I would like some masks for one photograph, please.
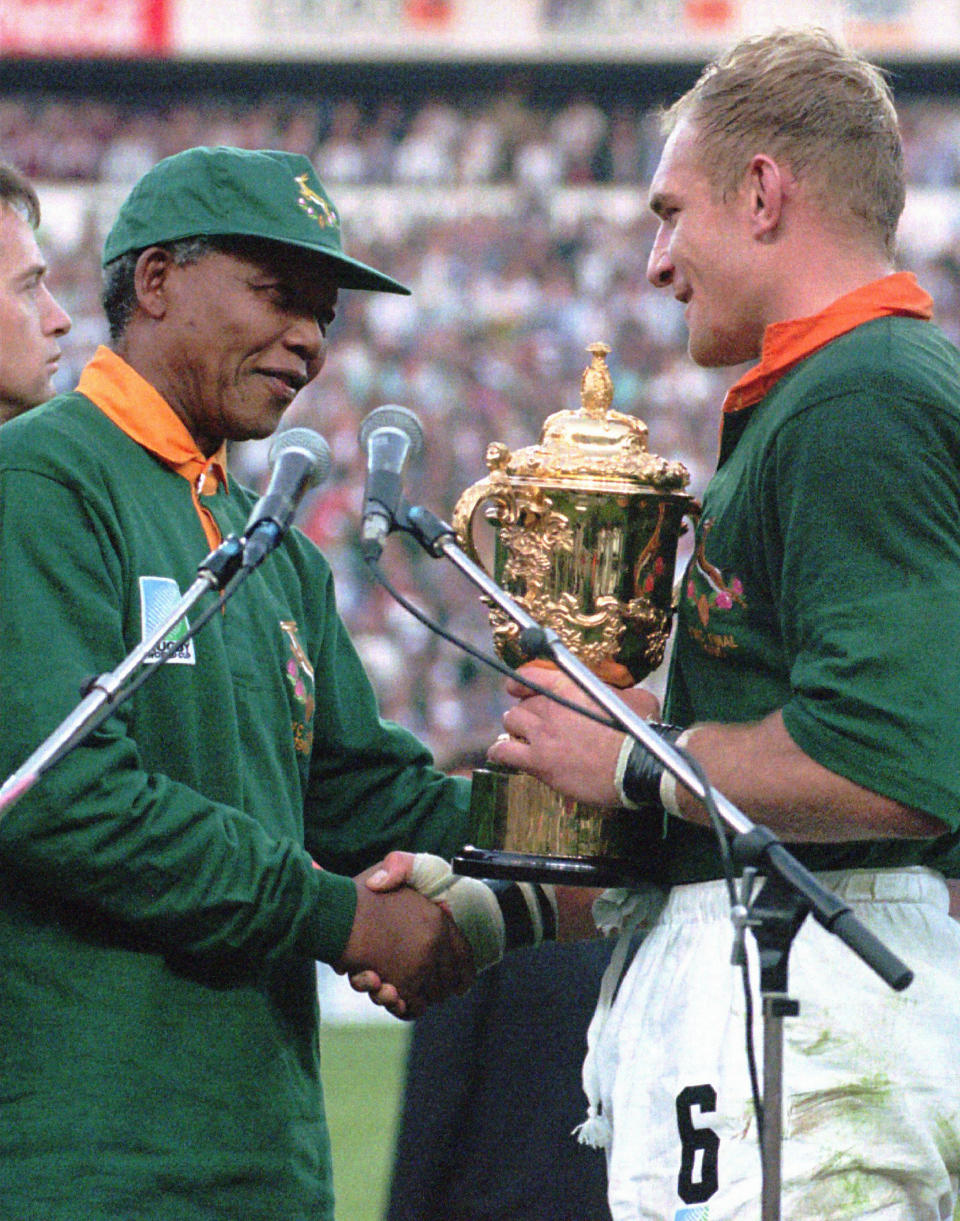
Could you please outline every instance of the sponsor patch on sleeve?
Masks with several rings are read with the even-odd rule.
[[[176,581],[172,578],[156,576],[140,576],[139,581],[141,612],[141,641],[145,641],[159,630],[181,599],[181,592]],[[195,665],[194,643],[192,639],[183,641],[190,625],[184,617],[173,627],[147,657],[146,661],[154,661],[158,658],[161,648],[168,643],[182,642],[167,659],[167,663]]]

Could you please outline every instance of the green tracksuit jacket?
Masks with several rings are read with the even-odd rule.
[[[315,960],[336,961],[352,923],[355,890],[347,876],[399,845],[450,854],[464,842],[466,784],[437,774],[425,749],[409,733],[379,720],[373,694],[337,612],[329,567],[309,540],[293,531],[174,662],[166,664],[83,745],[56,766],[0,821],[0,1215],[6,1220],[319,1221],[333,1213],[329,1147],[320,1085]],[[113,670],[152,626],[160,609],[188,589],[208,548],[186,481],[133,441],[87,399],[75,392],[4,426],[0,441],[0,774],[8,776],[75,707],[86,679]],[[255,497],[234,484],[205,499],[224,535],[242,532]]]

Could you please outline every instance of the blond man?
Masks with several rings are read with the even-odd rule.
[[[679,741],[733,803],[788,844],[916,974],[905,993],[893,992],[809,917],[792,947],[789,984],[802,1009],[785,1023],[783,1216],[931,1221],[953,1216],[960,1168],[960,972],[960,928],[948,918],[948,879],[955,877],[960,819],[960,737],[955,710],[960,668],[960,355],[931,321],[932,302],[913,277],[894,268],[895,231],[904,203],[903,157],[892,98],[882,74],[820,31],[802,30],[746,40],[712,65],[666,115],[667,140],[648,197],[659,222],[647,276],[684,306],[692,360],[711,367],[755,362],[725,396],[718,469],[705,494],[693,560],[684,576],[662,734]],[[757,1123],[744,1052],[743,997],[730,957],[729,902],[705,809],[641,748],[517,687],[520,701],[503,716],[510,737],[491,748],[491,759],[525,769],[578,799],[634,807],[648,834],[652,878],[670,888],[666,905],[627,972],[606,1018],[595,1022],[585,1077],[591,1108],[584,1135],[607,1148],[611,1210],[616,1221],[756,1221],[761,1194]],[[602,913],[612,928],[639,917],[635,897],[609,896]],[[660,715],[654,697],[638,688],[629,699],[644,715]]]

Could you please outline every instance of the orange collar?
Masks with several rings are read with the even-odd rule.
[[[788,371],[805,358],[834,339],[864,323],[883,316],[896,315],[930,320],[933,310],[932,299],[917,283],[913,273],[899,272],[869,283],[837,299],[819,313],[811,316],[772,324],[765,331],[760,362],[744,374],[727,392],[723,405],[723,413],[735,412],[758,403]]]
[[[80,375],[77,390],[88,398],[125,433],[189,482],[194,503],[211,547],[216,547],[222,540],[222,535],[211,513],[200,501],[199,497],[214,494],[221,485],[227,487],[226,442],[209,459],[202,454],[182,421],[154,387],[113,351],[101,345]]]

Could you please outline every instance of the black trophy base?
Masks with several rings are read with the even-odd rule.
[[[453,858],[452,867],[455,874],[485,879],[495,879],[537,882],[589,887],[633,887],[641,882],[641,873],[637,866],[626,860],[605,858],[550,856],[481,848],[467,845]]]

